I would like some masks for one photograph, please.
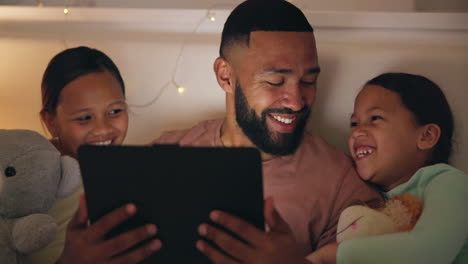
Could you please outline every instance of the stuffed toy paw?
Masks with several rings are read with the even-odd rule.
[[[340,216],[337,229],[337,242],[341,242],[349,239],[380,235],[390,233],[409,231],[414,227],[422,211],[422,202],[416,196],[409,194],[402,194],[393,197],[385,203],[385,207],[377,209],[373,209],[369,207],[361,205],[350,206],[343,211]]]
[[[12,245],[19,253],[23,254],[27,254],[36,250],[46,245],[51,242],[55,235],[58,227],[53,217],[46,214],[32,214],[27,216],[18,218],[14,223],[12,231]]]
[[[70,157],[62,156],[48,140],[36,132],[25,130],[0,130],[0,227],[0,263],[22,263],[24,256],[48,245],[55,237],[57,230],[57,225],[54,219],[47,214],[56,198],[68,196],[80,186],[81,180],[78,162]]]

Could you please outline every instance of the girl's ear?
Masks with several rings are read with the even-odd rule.
[[[438,125],[431,123],[432,124],[427,124],[421,127],[421,132],[419,136],[418,144],[417,145],[420,150],[428,150],[433,148],[437,143],[440,137],[441,131],[440,127]]]
[[[58,135],[57,131],[56,120],[55,116],[45,111],[41,111],[40,113],[42,121],[44,122],[49,132],[53,138],[57,137]]]
[[[218,57],[215,61],[213,66],[216,77],[218,83],[221,87],[226,93],[233,93],[234,91],[233,82],[231,82],[232,72],[232,68],[228,61],[222,57]]]

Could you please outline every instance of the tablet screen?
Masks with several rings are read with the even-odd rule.
[[[215,209],[222,210],[242,218],[260,229],[264,230],[263,205],[263,194],[260,152],[253,148],[181,147],[174,145],[136,146],[96,146],[86,145],[79,148],[79,159],[85,191],[90,221],[94,222],[107,213],[129,202],[135,203],[138,209],[136,215],[113,230],[109,235],[110,237],[147,223],[155,223],[158,228],[158,236],[162,241],[164,247],[141,263],[211,263],[208,259],[195,248],[195,242],[201,238],[197,232],[198,225],[203,222],[209,222],[209,212]]]

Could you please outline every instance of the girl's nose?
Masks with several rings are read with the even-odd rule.
[[[351,136],[355,138],[359,137],[366,136],[368,135],[368,131],[366,127],[361,125],[362,126],[357,126],[353,127]]]
[[[99,136],[104,136],[111,133],[113,130],[113,128],[110,122],[107,121],[109,120],[100,120],[95,123],[95,126],[93,130],[93,134]]]

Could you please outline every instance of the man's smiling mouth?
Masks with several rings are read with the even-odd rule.
[[[295,117],[289,117],[277,115],[271,114],[272,117],[276,120],[285,124],[290,124],[296,120],[298,118],[294,116]]]

